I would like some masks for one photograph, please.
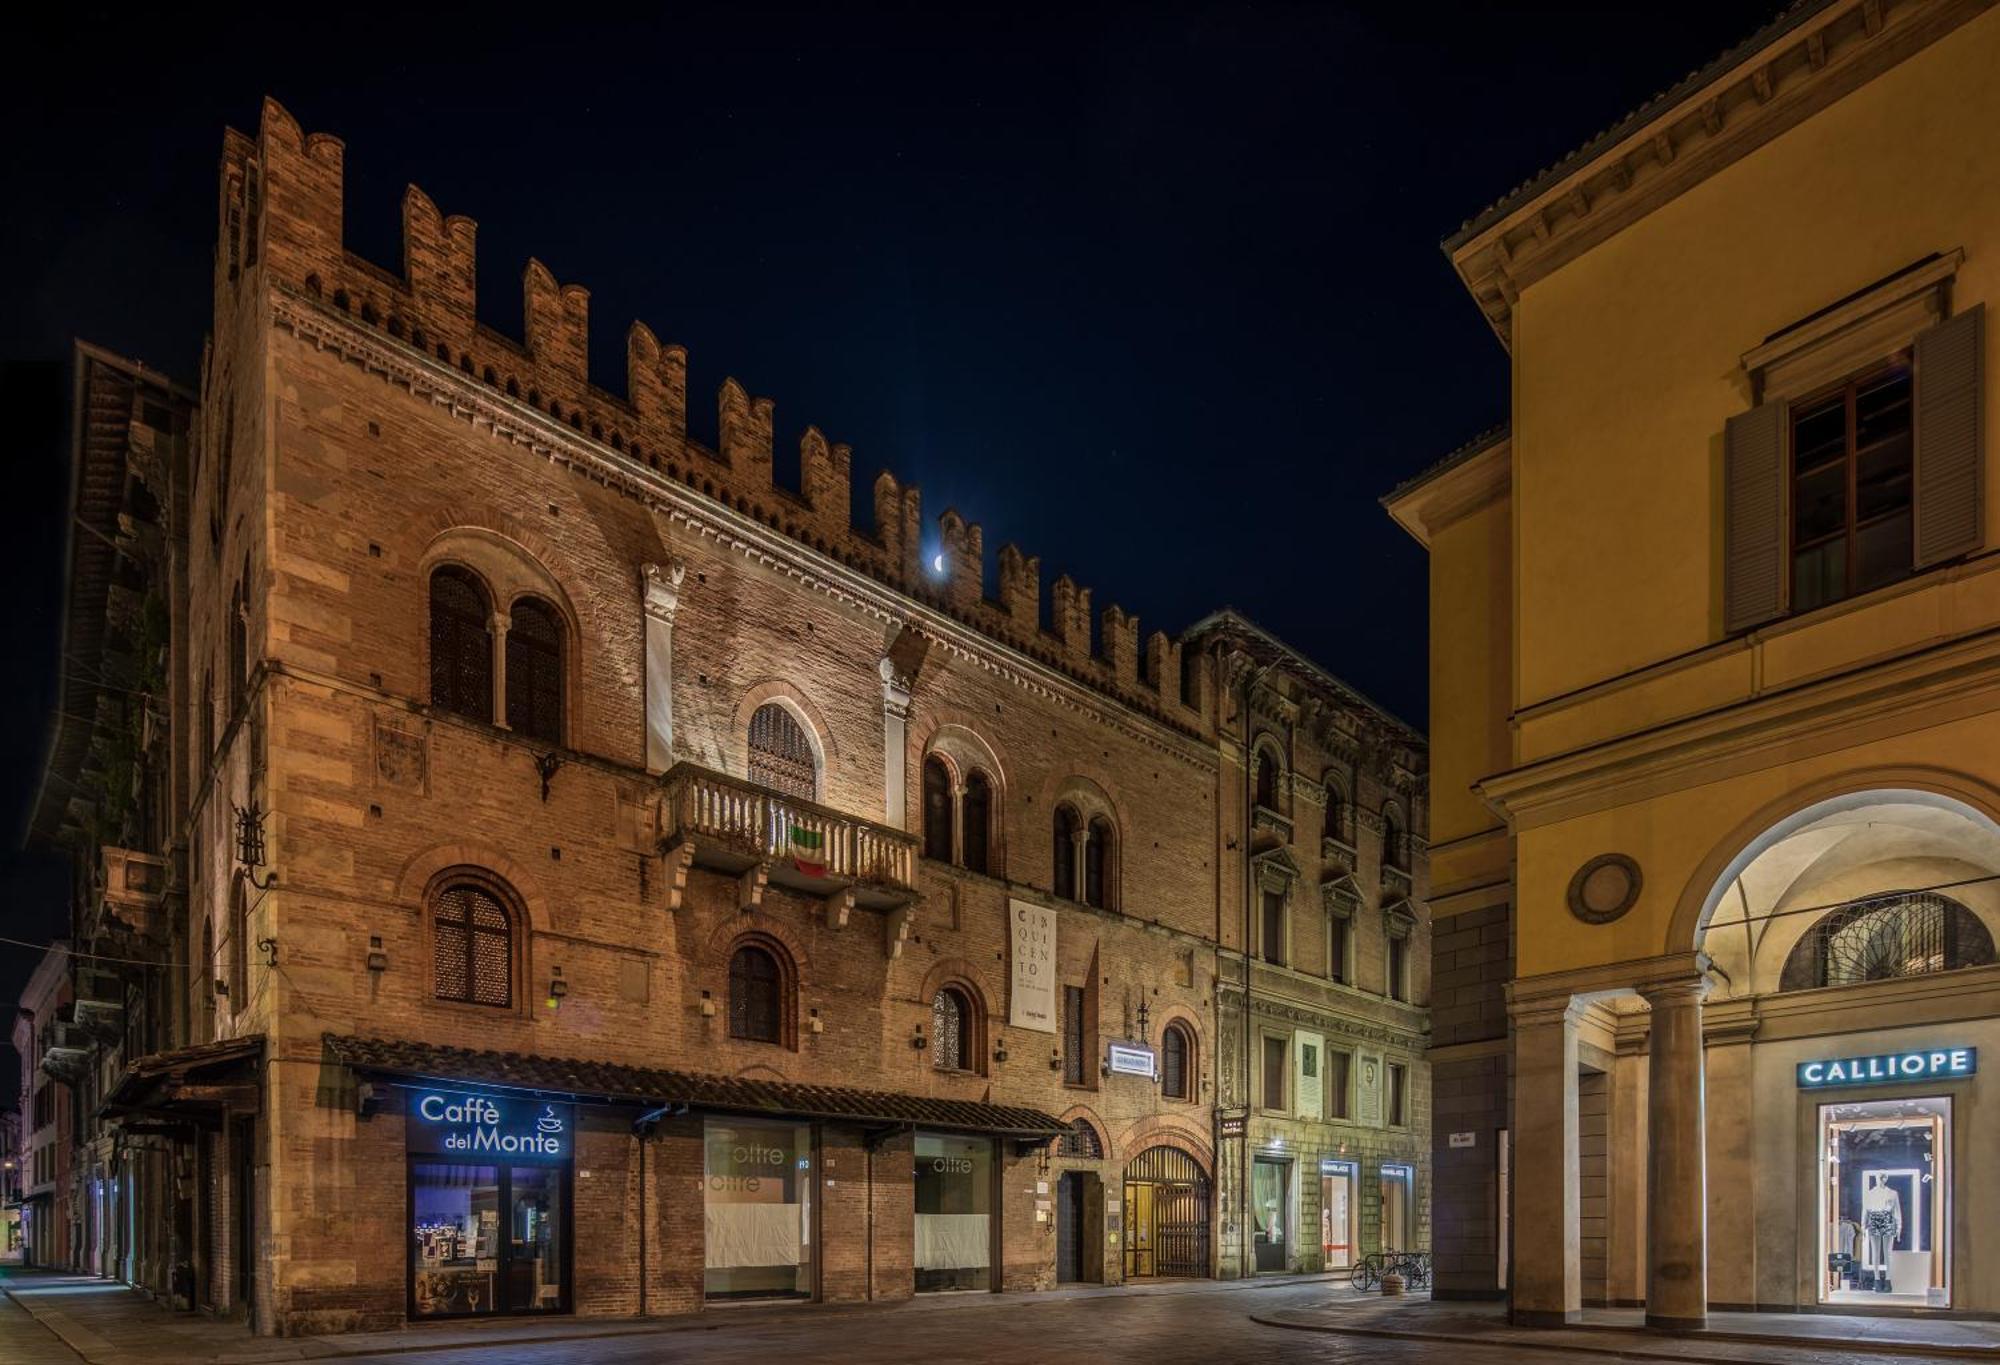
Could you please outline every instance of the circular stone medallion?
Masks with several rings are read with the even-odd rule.
[[[1568,908],[1577,919],[1590,924],[1605,924],[1616,920],[1629,911],[1638,898],[1642,884],[1640,868],[1632,858],[1620,853],[1605,853],[1592,858],[1579,869],[1569,883],[1567,895]]]

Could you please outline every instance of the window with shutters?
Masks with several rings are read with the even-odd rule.
[[[953,987],[945,987],[935,995],[932,1004],[932,1063],[939,1070],[960,1071],[976,1071],[973,1039],[975,1031],[971,1005],[965,993]]]
[[[511,623],[506,636],[506,718],[509,728],[521,735],[556,745],[562,742],[564,699],[563,654],[563,620],[552,605],[534,598],[516,599],[510,610]]]
[[[480,580],[462,568],[446,564],[431,573],[429,603],[431,703],[436,708],[488,723],[493,720],[493,651],[489,625],[491,614],[489,596]]]
[[[1065,1084],[1074,1086],[1087,1085],[1089,1077],[1088,1065],[1091,1052],[1087,1024],[1086,991],[1082,986],[1064,985],[1063,990],[1063,1078]]]
[[[786,999],[788,975],[774,951],[760,944],[747,943],[738,947],[730,957],[728,1001],[730,1037],[741,1040],[777,1044],[786,1043]]]
[[[1913,376],[1906,358],[1791,406],[1791,607],[1803,612],[1892,582],[1913,572]]]
[[[1053,819],[1053,862],[1052,877],[1054,893],[1059,897],[1072,900],[1077,899],[1077,852],[1081,834],[1081,819],[1075,808],[1067,804],[1057,805]]]
[[[750,780],[769,789],[809,801],[816,799],[818,784],[818,768],[816,754],[804,727],[788,708],[777,702],[767,702],[758,708],[751,718],[748,741]]]
[[[954,798],[950,773],[943,759],[934,754],[925,758],[922,771],[923,825],[924,857],[946,863],[952,860],[954,839],[953,822]]]
[[[1288,1040],[1282,1037],[1266,1035],[1262,1040],[1262,1105],[1266,1110],[1283,1111],[1286,1107],[1286,1090],[1288,1070]]]
[[[511,1007],[514,953],[511,915],[496,895],[474,883],[462,882],[447,885],[434,899],[432,910],[432,960],[434,996],[439,1000],[498,1007]]]
[[[961,802],[961,837],[963,865],[971,871],[983,874],[989,873],[992,811],[992,783],[983,771],[974,768],[967,776]]]
[[[1161,1051],[1161,1086],[1164,1097],[1180,1100],[1193,1100],[1193,1047],[1191,1037],[1186,1027],[1179,1022],[1170,1022],[1163,1031]]]

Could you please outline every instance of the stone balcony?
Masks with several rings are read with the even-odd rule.
[[[898,955],[908,927],[908,910],[917,897],[918,838],[911,834],[763,787],[747,780],[684,762],[661,775],[660,848],[667,861],[669,909],[679,910],[685,890],[687,868],[698,866],[738,878],[741,908],[756,909],[770,883],[823,901],[827,926],[843,928],[855,906],[888,914],[891,955]],[[794,830],[817,836],[817,849],[807,854],[794,844]]]
[[[95,938],[98,934],[121,932],[164,942],[170,930],[163,912],[169,880],[167,861],[160,856],[107,845],[101,848],[99,892],[92,906],[94,921],[86,926],[86,937]]]

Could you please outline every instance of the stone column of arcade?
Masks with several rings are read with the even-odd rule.
[[[1577,1022],[1585,1005],[1568,994],[1510,999],[1515,1051],[1515,1119],[1510,1317],[1521,1326],[1552,1326],[1580,1321],[1582,1307]]]
[[[1647,1245],[1648,1249],[1646,1320],[1648,1326],[1672,1330],[1698,1329],[1706,1325],[1706,1140],[1702,1005],[1708,983],[1700,976],[1644,985],[1638,991],[1651,1008],[1648,1083]]]

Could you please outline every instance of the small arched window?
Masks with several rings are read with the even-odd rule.
[[[1325,818],[1324,837],[1346,844],[1351,844],[1352,837],[1349,831],[1349,813],[1343,788],[1335,777],[1329,774],[1324,784],[1325,800]]]
[[[1168,1098],[1183,1100],[1191,1099],[1193,1045],[1185,1026],[1177,1022],[1170,1022],[1163,1032],[1161,1052],[1161,1081],[1163,1094]]]
[[[549,603],[530,597],[517,600],[510,610],[511,623],[506,638],[506,715],[509,728],[523,736],[553,744],[561,743],[563,724],[563,627],[561,617]]]
[[[1383,813],[1383,862],[1385,866],[1401,870],[1406,867],[1407,850],[1406,842],[1399,815],[1394,807],[1385,807]]]
[[[970,871],[985,874],[989,872],[990,829],[992,798],[991,782],[984,772],[974,768],[968,775],[961,800],[963,865]]]
[[[1256,752],[1255,783],[1255,801],[1258,806],[1272,810],[1279,809],[1280,768],[1277,756],[1269,748],[1259,747]]]
[[[1102,816],[1095,816],[1089,822],[1089,836],[1085,851],[1085,873],[1084,902],[1097,908],[1107,908],[1110,903],[1110,890],[1115,863],[1114,832],[1110,821]]]
[[[430,582],[430,640],[431,704],[439,709],[489,723],[493,720],[493,653],[489,631],[490,603],[484,586],[472,573],[448,564],[433,571]]]
[[[779,1043],[783,1041],[783,974],[776,959],[770,951],[754,944],[746,944],[736,950],[730,961],[729,1016],[731,1037],[756,1042]]]
[[[1081,836],[1081,820],[1074,807],[1064,804],[1055,808],[1054,819],[1053,888],[1058,897],[1074,900],[1077,895],[1077,846]]]
[[[941,1070],[974,1071],[973,1038],[975,1031],[971,1005],[965,994],[953,986],[940,989],[933,1000],[932,1031],[932,1057],[934,1066]]]
[[[498,899],[485,889],[473,884],[454,884],[439,894],[433,907],[433,992],[438,1000],[502,1007],[512,1006],[513,941],[511,917]]]
[[[953,857],[953,800],[949,770],[943,760],[935,754],[925,757],[922,772],[923,823],[924,857],[948,863]]]
[[[767,788],[808,801],[816,799],[818,774],[816,756],[803,726],[787,708],[776,702],[766,702],[753,713],[749,729],[749,776],[751,781]]]
[[[1057,1140],[1057,1156],[1093,1160],[1103,1158],[1103,1149],[1101,1140],[1090,1120],[1079,1117],[1070,1123],[1069,1130]]]
[[[1955,900],[1933,893],[1893,893],[1853,902],[1831,911],[1816,921],[1789,953],[1781,973],[1779,990],[1784,991],[1848,985],[1988,965],[1996,960],[1993,937],[1978,916]]]

